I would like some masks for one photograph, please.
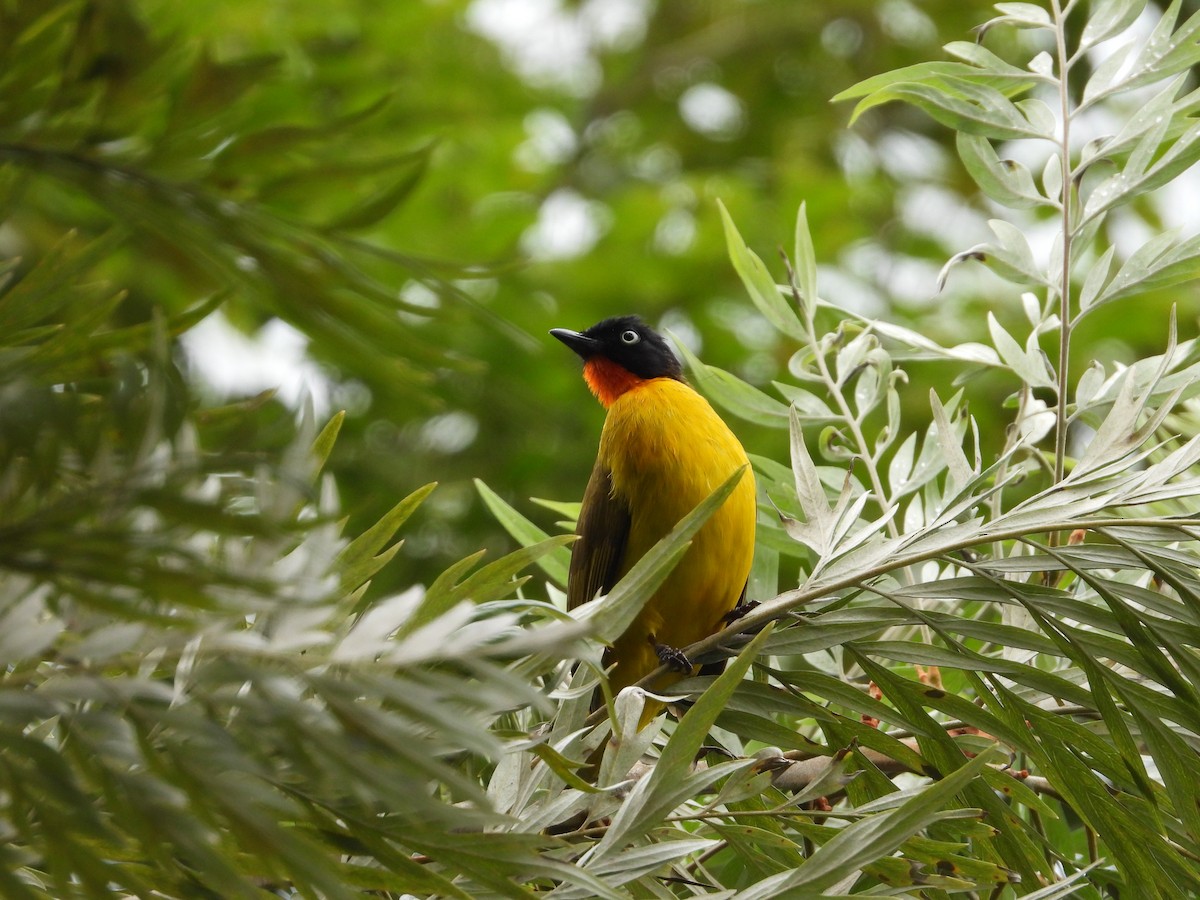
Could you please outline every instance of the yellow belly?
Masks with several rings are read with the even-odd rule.
[[[737,604],[748,576],[753,555],[756,513],[755,484],[744,449],[722,420],[699,394],[678,380],[652,379],[620,396],[609,408],[600,444],[600,456],[611,470],[614,493],[626,502],[632,515],[621,575],[737,469],[746,466],[746,473],[731,495],[698,532],[691,547],[626,632],[614,644],[607,659],[617,664],[609,679],[614,692],[637,681],[659,666],[655,643],[681,649],[724,627],[723,617]],[[681,675],[654,684],[659,690]]]

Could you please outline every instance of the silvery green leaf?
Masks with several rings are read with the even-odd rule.
[[[1194,279],[1200,275],[1200,236],[1195,236],[1176,244],[1174,231],[1157,235],[1136,251],[1122,266],[1107,287],[1096,300],[1096,304],[1109,302],[1152,290],[1160,289]]]
[[[889,355],[887,367],[888,375],[886,382],[886,398],[887,424],[877,435],[875,443],[875,455],[878,459],[884,450],[892,445],[899,436],[902,423],[902,414],[900,397],[896,385],[903,382],[907,383],[907,375],[901,370],[891,370],[891,360]]]
[[[913,467],[917,436],[915,432],[909,434],[904,440],[891,459],[888,468],[888,483],[892,490],[893,495],[898,495],[902,486],[906,484]]]
[[[47,609],[45,601],[48,591],[35,589],[11,606],[0,621],[0,665],[13,666],[26,660],[37,659],[66,629],[66,624]]]
[[[987,251],[991,248],[988,244],[978,244],[971,248],[957,253],[950,257],[939,272],[937,283],[937,289],[939,293],[944,289],[952,269],[961,264],[968,261],[984,261],[988,259]]]
[[[868,354],[854,387],[854,400],[859,419],[863,418],[879,404],[890,384],[892,371],[890,355],[877,346],[877,342],[873,336],[872,340],[876,345]]]
[[[1089,269],[1079,296],[1080,309],[1085,310],[1091,307],[1100,295],[1108,279],[1116,247],[1113,245],[1108,248],[1100,258]]]
[[[742,759],[716,765],[705,770],[692,771],[696,754],[714,723],[773,630],[769,623],[764,630],[756,635],[686,712],[676,727],[649,776],[642,778],[628,795],[601,841],[582,857],[581,864],[589,868],[601,859],[623,849],[627,844],[659,825],[664,817],[685,801],[719,778],[753,765],[754,759]]]
[[[1069,293],[1070,276],[1067,272],[1067,288],[1060,288],[1064,274],[1063,267],[1063,253],[1064,249],[1060,230],[1056,229],[1053,238],[1050,243],[1046,270],[1049,274],[1049,278],[1052,283],[1051,294],[1061,296],[1064,292]]]
[[[1091,364],[1080,377],[1076,387],[1076,404],[1077,410],[1085,409],[1097,395],[1105,380],[1105,369],[1098,361],[1093,360]]]
[[[1170,118],[1164,115],[1159,115],[1155,120],[1139,138],[1122,170],[1126,178],[1132,181],[1136,181],[1144,176],[1157,155],[1160,147],[1164,140],[1171,122]]]
[[[1029,73],[1005,61],[982,44],[975,41],[952,41],[942,48],[949,54],[971,64],[983,73],[1011,76],[1023,80],[1028,79]]]
[[[875,337],[868,332],[863,332],[842,347],[836,355],[835,364],[836,381],[839,386],[843,386],[853,374],[863,363],[868,353],[877,343]]]
[[[839,557],[851,553],[865,543],[873,539],[883,539],[888,523],[895,517],[898,507],[894,505],[887,508],[879,518],[860,524],[863,506],[873,496],[864,492],[855,497],[852,503],[842,511],[834,536],[834,550]]]
[[[1100,466],[1124,455],[1131,447],[1132,437],[1137,431],[1137,421],[1143,405],[1135,395],[1134,379],[1125,371],[1119,392],[1108,414],[1089,442],[1083,454],[1070,474],[1068,480],[1076,480]]]
[[[923,487],[930,482],[947,467],[948,461],[940,449],[936,421],[928,426],[914,465],[904,488],[906,492]],[[961,391],[954,395],[944,407],[944,412],[947,417],[953,416],[959,407],[962,395]],[[954,428],[953,439],[961,443],[965,430],[965,426],[960,429]]]
[[[600,785],[613,786],[624,781],[635,764],[647,752],[662,729],[663,720],[660,715],[640,728],[643,711],[648,698],[646,690],[635,686],[631,686],[622,690],[614,699],[615,721],[613,727],[613,738],[606,743],[598,779]]]
[[[388,637],[406,621],[419,605],[424,595],[424,587],[414,586],[405,591],[376,602],[353,623],[331,653],[331,658],[341,661],[348,661],[373,658],[385,649]]]
[[[882,384],[879,371],[874,365],[867,363],[862,369],[860,374],[855,382],[853,394],[855,409],[860,420],[866,416],[875,406],[880,398],[880,388]]]
[[[609,855],[586,867],[587,871],[603,884],[613,888],[629,884],[636,879],[661,871],[671,863],[696,855],[719,844],[715,839],[698,838],[663,839],[641,846],[630,847],[615,855]],[[575,898],[590,900],[593,896],[582,886],[563,886],[553,891],[547,896],[564,900]],[[613,891],[615,896],[622,897],[630,895]]]
[[[834,522],[834,515],[806,444],[801,421],[793,409],[790,427],[792,464],[796,493],[806,520],[804,524],[814,531],[814,538],[820,548],[825,548]]]
[[[881,320],[865,319],[876,333],[925,352],[928,356],[923,358],[954,359],[960,361],[992,366],[1000,365],[1000,360],[993,349],[983,344],[971,342],[948,347],[940,345],[923,335],[908,328]]]
[[[1036,328],[1042,324],[1041,313],[1041,305],[1037,296],[1031,292],[1023,292],[1021,295],[1022,306],[1028,321]]]
[[[1170,147],[1167,151],[1152,164],[1139,183],[1139,189],[1143,192],[1152,190],[1163,185],[1200,160],[1200,122],[1194,122]]]
[[[773,386],[780,392],[791,407],[795,411],[806,421],[827,421],[835,418],[835,414],[821,398],[809,391],[791,384],[780,382],[772,382]]]
[[[993,343],[1003,362],[1026,383],[1032,386],[1051,386],[1052,382],[1039,360],[1034,360],[1006,330],[989,310],[987,316],[987,323]]]
[[[1047,160],[1042,173],[1042,184],[1045,195],[1049,198],[1056,198],[1061,196],[1063,182],[1062,177],[1061,158],[1058,153],[1052,153]]]
[[[1128,151],[1137,144],[1148,131],[1165,121],[1168,126],[1167,136],[1177,137],[1186,129],[1187,115],[1193,112],[1200,92],[1194,91],[1176,99],[1180,91],[1188,82],[1189,73],[1183,73],[1172,79],[1167,85],[1130,114],[1118,132],[1100,140],[1095,152],[1106,158],[1112,159]]]
[[[1054,74],[1054,62],[1050,54],[1045,51],[1041,51],[1030,60],[1027,67],[1033,72],[1047,78],[1052,78]]]
[[[1079,42],[1080,48],[1088,48],[1122,32],[1137,19],[1146,5],[1146,0],[1100,0],[1091,4],[1088,17]]]
[[[104,661],[135,648],[148,631],[146,624],[134,622],[118,622],[97,629],[89,633],[79,642],[64,652],[64,657],[76,660],[84,660],[94,663]],[[328,612],[324,611],[324,618],[328,619]]]
[[[1042,28],[1047,28],[1053,25],[1049,12],[1043,7],[1032,3],[1018,2],[1002,2],[995,4],[995,7],[1010,23],[1023,26]]]
[[[867,110],[884,103],[902,99],[894,90],[900,85],[943,85],[948,81],[960,81],[968,79],[1000,91],[1009,96],[1021,93],[1043,80],[1039,76],[1001,61],[993,54],[981,47],[974,51],[965,51],[966,42],[955,42],[946,47],[951,52],[969,59],[978,65],[954,62],[926,62],[880,74],[864,80],[834,96],[833,102],[861,98],[851,116],[851,125]]]
[[[1045,102],[1035,97],[1016,101],[1016,106],[1024,115],[1030,124],[1041,137],[1053,139],[1058,129],[1058,122],[1055,114]]]
[[[810,317],[815,309],[817,300],[817,267],[813,243],[806,216],[806,204],[802,202],[799,208],[795,230],[794,249],[794,262],[801,302],[805,305],[804,314]]]
[[[930,400],[933,413],[938,445],[947,464],[953,490],[961,490],[971,479],[973,472],[960,443],[961,439],[956,433],[956,429],[951,425],[949,418],[935,391],[930,389]]]
[[[1116,80],[1124,68],[1128,59],[1136,48],[1135,44],[1131,42],[1111,52],[1094,70],[1085,87],[1081,102],[1081,108],[1086,108],[1104,98],[1117,89]]]
[[[904,533],[909,534],[916,533],[925,527],[926,523],[922,493],[916,492],[904,512]]]
[[[1028,402],[1025,415],[1020,418],[1016,424],[1022,441],[1028,445],[1035,445],[1045,437],[1055,426],[1057,417],[1055,412],[1047,408],[1043,401],[1034,399]]]
[[[1150,84],[1190,68],[1200,61],[1200,43],[1196,40],[1200,30],[1200,12],[1195,13],[1176,30],[1172,31],[1181,7],[1181,0],[1174,0],[1162,17],[1132,65],[1130,74],[1121,85],[1121,90],[1128,90]]]
[[[1015,226],[1005,220],[993,219],[988,224],[999,240],[999,245],[981,245],[969,251],[1006,279],[1022,284],[1038,284],[1054,289],[1054,285],[1037,266],[1027,240],[1022,232]]]
[[[1004,93],[990,86],[959,78],[947,78],[940,84],[898,84],[887,90],[888,99],[902,100],[919,107],[941,124],[956,130],[999,140],[1007,140],[1045,137],[1045,132],[1030,121]]]
[[[907,839],[929,825],[958,812],[943,809],[989,764],[995,761],[998,754],[990,749],[940,780],[934,780],[894,810],[867,816],[842,829],[819,848],[800,866],[763,879],[738,893],[743,900],[762,900],[784,896],[819,896],[836,883],[845,879],[846,874],[883,855],[892,853]]]
[[[1016,160],[1000,159],[988,138],[959,131],[956,138],[958,152],[968,172],[986,195],[1005,206],[1016,209],[1023,209],[1053,204],[1038,191],[1028,168]]]

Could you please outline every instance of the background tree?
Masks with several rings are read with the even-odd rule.
[[[816,4],[765,3],[544,5],[523,16],[494,0],[473,3],[264,6],[219,2],[198,8],[169,3],[14,4],[4,30],[14,62],[6,134],[12,174],[23,186],[12,252],[29,259],[68,226],[85,235],[117,226],[136,233],[136,253],[122,248],[106,273],[130,293],[118,312],[128,321],[145,320],[154,304],[175,312],[226,291],[220,315],[248,333],[278,316],[300,330],[330,383],[329,407],[351,411],[331,463],[357,527],[367,527],[399,496],[432,479],[443,483],[383,588],[434,576],[440,566],[483,545],[502,547],[469,486],[480,475],[511,498],[577,494],[585,469],[563,461],[588,458],[598,414],[580,396],[572,367],[544,347],[547,327],[586,324],[616,311],[637,311],[676,330],[706,356],[763,386],[783,371],[786,352],[763,320],[744,312],[714,202],[722,197],[756,246],[776,244],[804,198],[822,258],[848,274],[847,288],[870,310],[888,306],[943,331],[978,317],[933,315],[934,275],[962,233],[931,232],[930,220],[968,186],[948,163],[949,137],[898,107],[877,111],[852,134],[830,96],[865,77],[933,56],[945,36],[966,36],[976,19],[958,3]],[[976,286],[958,279],[938,298],[941,311],[980,300]],[[771,434],[748,427],[745,438],[767,454],[785,450]],[[28,90],[17,75],[45,70],[63,81]],[[28,50],[18,37],[37,21],[45,24],[38,47]],[[534,433],[530,410],[554,410]],[[213,331],[212,319],[190,345]]]
[[[0,296],[0,521],[4,889],[11,896],[259,896],[261,892],[614,896],[735,890],[748,897],[835,890],[925,896],[957,892],[1181,895],[1196,883],[1195,747],[1194,348],[1187,305],[1169,329],[1166,303],[1191,300],[1196,240],[1161,234],[1178,207],[1155,198],[1195,161],[1195,17],[1135,2],[1003,7],[978,44],[935,45],[968,35],[977,13],[958,4],[598,3],[539,8],[550,18],[518,33],[523,7],[501,3],[261,5],[107,1],[0,5],[0,254],[9,262]],[[754,592],[768,603],[736,628],[768,627],[749,647],[731,631],[691,651],[739,655],[678,724],[632,736],[640,698],[624,694],[608,723],[585,725],[592,670],[567,670],[582,629],[516,576],[535,562],[561,582],[565,539],[538,535],[573,507],[534,512],[527,494],[576,498],[600,422],[569,361],[542,352],[544,330],[631,309],[651,316],[683,337],[696,383],[740,418],[766,490]],[[249,332],[278,319],[300,331],[346,416],[322,428],[269,395],[221,407],[201,375],[218,316]],[[593,635],[611,640],[680,551],[686,527],[588,616]],[[658,762],[636,785],[595,792],[573,770],[613,726],[628,738],[607,748],[598,783],[610,789],[645,750]],[[498,540],[498,520],[529,545],[486,566],[462,554]],[[414,521],[407,565],[386,567],[430,477],[448,478]],[[771,253],[805,198],[789,276]],[[515,504],[483,487],[486,517],[466,476],[481,475]],[[716,741],[725,754],[689,770],[700,746]],[[585,808],[593,824],[551,835]]]

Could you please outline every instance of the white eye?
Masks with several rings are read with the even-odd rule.
[[[621,334],[621,338],[622,342],[628,345],[632,345],[638,343],[640,340],[640,336],[636,331],[628,330]]]

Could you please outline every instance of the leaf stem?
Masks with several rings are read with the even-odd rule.
[[[814,316],[815,304],[806,305],[799,302],[799,289],[795,273],[787,256],[782,254],[790,285],[802,315],[803,322],[821,378],[851,433],[865,467],[880,511],[886,514],[890,504],[879,475],[876,458],[870,448],[860,423],[849,406],[839,384],[831,372],[817,333]],[[893,518],[889,518],[885,525],[891,538],[899,538],[899,530]]]
[[[1057,394],[1055,439],[1054,484],[1064,479],[1068,423],[1066,405],[1071,328],[1070,307],[1070,280],[1072,243],[1071,212],[1072,174],[1070,162],[1070,133],[1071,115],[1068,82],[1070,67],[1066,44],[1065,18],[1071,7],[1070,2],[1065,13],[1059,0],[1051,0],[1058,62],[1058,83],[1061,123],[1061,141],[1060,145],[1062,265],[1059,288],[1059,303],[1060,333],[1057,375]]]

